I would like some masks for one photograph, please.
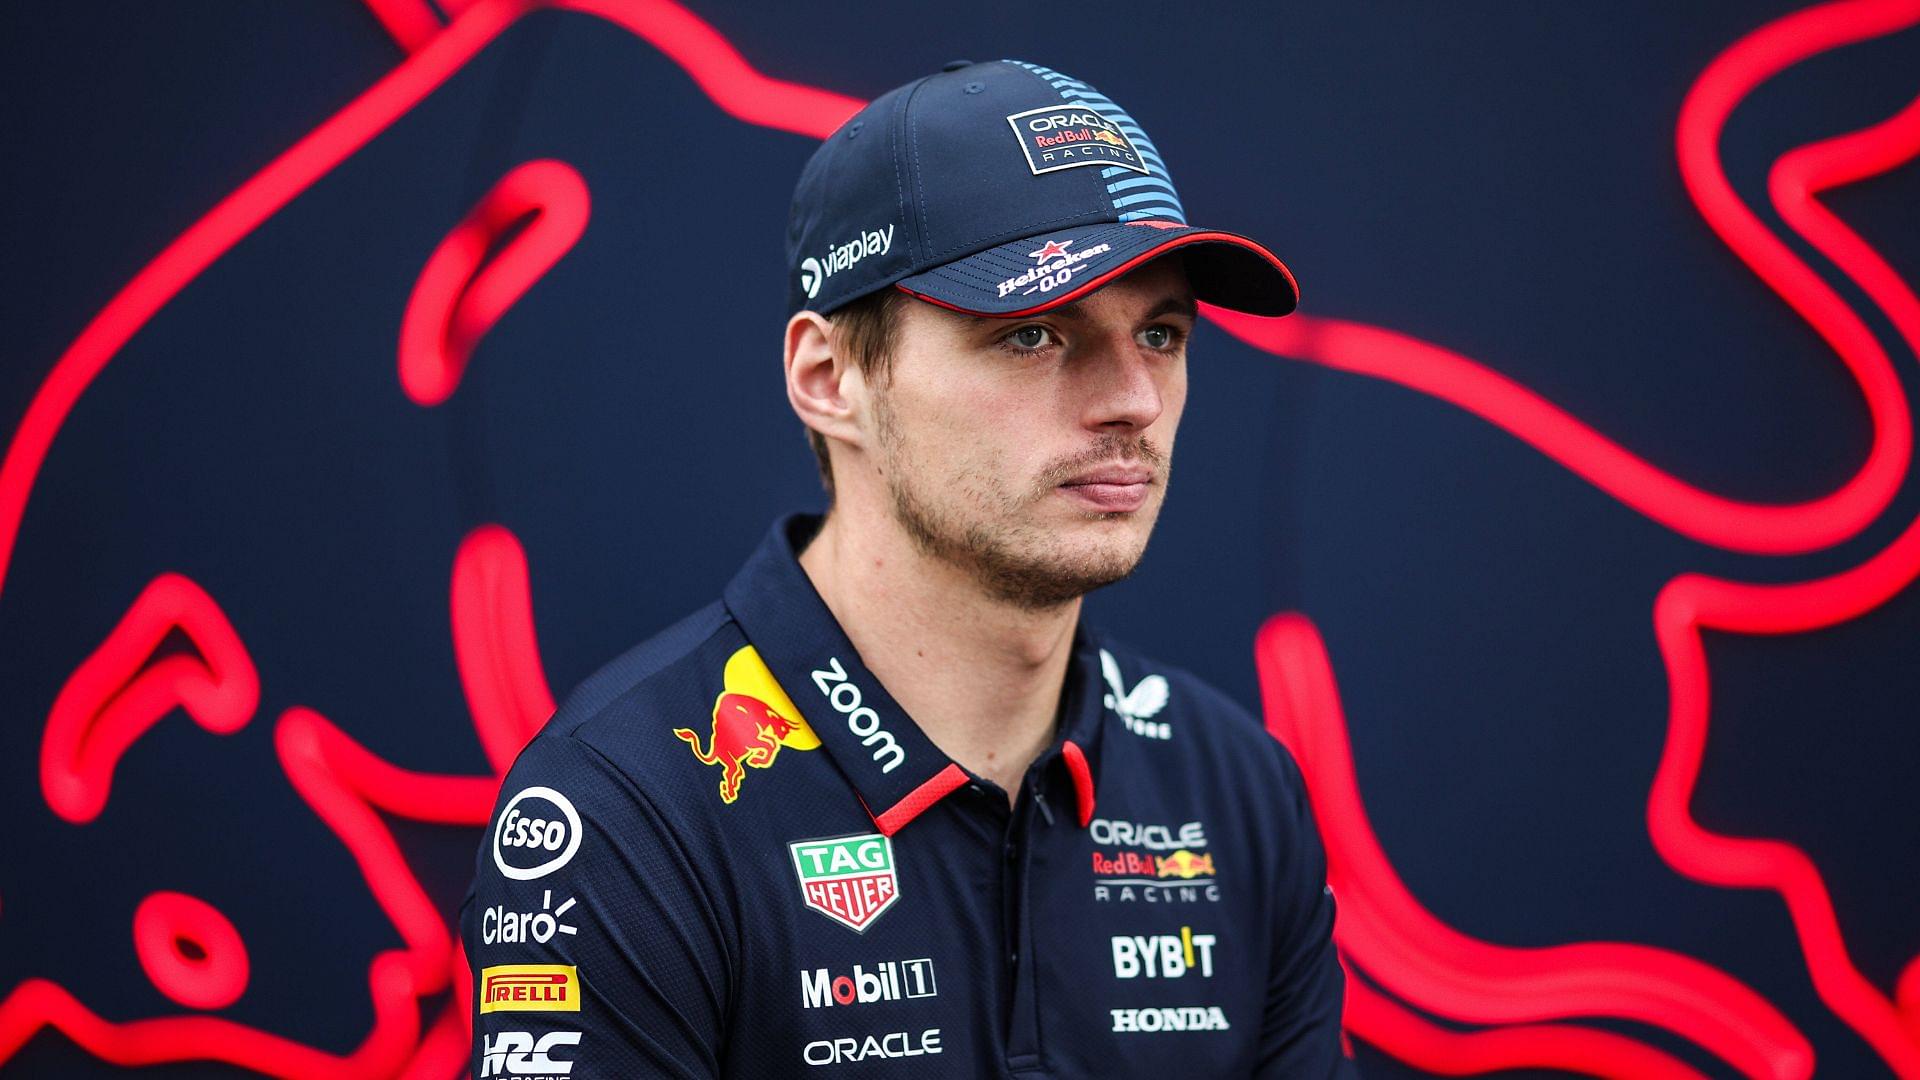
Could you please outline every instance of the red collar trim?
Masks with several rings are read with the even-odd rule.
[[[1062,755],[1072,779],[1075,792],[1080,826],[1084,828],[1088,826],[1093,816],[1095,802],[1094,785],[1088,762],[1082,749],[1069,739],[1063,742]]]
[[[944,768],[882,813],[873,815],[873,819],[883,834],[890,837],[934,803],[967,782],[967,773],[957,764],[949,762]]]
[[[890,837],[933,804],[967,782],[967,774],[958,764],[951,763],[884,812],[871,816],[881,832]],[[1089,765],[1083,750],[1075,743],[1067,739],[1062,745],[1062,756],[1070,775],[1075,793],[1079,826],[1085,829],[1093,817],[1095,805],[1094,785]]]

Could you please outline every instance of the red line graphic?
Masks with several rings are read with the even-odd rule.
[[[1733,108],[1761,82],[1809,55],[1920,23],[1920,4],[1844,2],[1807,9],[1751,32],[1707,68],[1684,103],[1677,138],[1683,176],[1702,214],[1731,248],[1823,336],[1858,380],[1876,423],[1869,462],[1841,490],[1793,508],[1720,501],[1652,470],[1528,391],[1445,350],[1373,327],[1300,317],[1274,323],[1210,310],[1227,329],[1256,347],[1402,383],[1459,405],[1516,435],[1638,511],[1696,539],[1739,550],[1781,553],[1823,546],[1852,536],[1883,509],[1910,458],[1910,412],[1883,349],[1852,310],[1737,200],[1718,163],[1718,137]],[[1542,951],[1503,950],[1467,939],[1437,922],[1405,891],[1370,831],[1352,773],[1345,727],[1324,646],[1303,616],[1282,614],[1265,626],[1256,645],[1270,726],[1302,759],[1328,841],[1343,907],[1338,937],[1344,950],[1381,983],[1429,1011],[1479,1023],[1582,1016],[1632,1017],[1684,1034],[1753,1076],[1805,1076],[1813,1069],[1811,1047],[1752,992],[1692,960],[1635,946],[1584,944]],[[1688,574],[1672,580],[1655,601],[1654,624],[1671,683],[1668,741],[1648,803],[1648,828],[1662,857],[1689,878],[1727,887],[1765,887],[1782,893],[1820,998],[1905,1078],[1920,1075],[1920,960],[1909,965],[1898,982],[1898,1006],[1864,977],[1848,955],[1826,887],[1811,859],[1791,844],[1714,835],[1693,820],[1688,807],[1705,747],[1709,680],[1698,631],[1702,627],[1750,633],[1800,633],[1833,625],[1884,602],[1920,574],[1920,521],[1885,550],[1855,569],[1815,582],[1760,587]],[[1920,100],[1884,122],[1785,154],[1770,175],[1770,196],[1781,217],[1883,310],[1911,352],[1920,353],[1920,302],[1876,252],[1813,198],[1819,192],[1891,169],[1920,153]],[[1445,1048],[1418,1017],[1364,988],[1348,1018],[1357,1034],[1408,1060],[1436,1070]],[[1584,972],[1576,994],[1501,1001],[1529,979],[1564,977]],[[1585,1070],[1623,1076],[1647,1075],[1646,1066],[1598,1046],[1584,1055]],[[1512,1047],[1471,1060],[1538,1065]],[[1633,1000],[1648,992],[1680,994],[1671,1010],[1643,1011],[1659,999]]]
[[[556,710],[535,642],[526,557],[516,538],[502,526],[490,525],[474,529],[463,542],[456,558],[452,597],[452,629],[456,656],[468,704],[481,742],[495,774],[503,775],[522,746]]]
[[[1641,1080],[1700,1080],[1704,1075],[1657,1049],[1613,1033],[1566,1025],[1522,1024],[1461,1033],[1432,1023],[1349,974],[1346,1019],[1350,1029],[1365,1033],[1391,1033],[1382,1047],[1426,1071],[1447,1076],[1461,1076],[1523,1068],[1629,1076]]]
[[[183,575],[168,573],[156,577],[139,595],[100,648],[79,665],[54,701],[43,736],[40,767],[42,790],[53,812],[70,822],[81,825],[96,818],[108,801],[112,774],[121,757],[151,726],[178,707],[209,732],[228,735],[250,722],[259,701],[259,682],[252,660],[223,612],[201,588]],[[170,631],[178,629],[198,652],[154,657]]]
[[[149,895],[136,909],[133,926],[135,948],[143,969],[158,990],[184,1006],[210,1010],[224,1008],[238,999],[244,991],[249,977],[249,961],[242,939],[230,921],[210,904],[183,893],[161,891]]]
[[[502,178],[436,248],[419,277],[405,310],[399,341],[398,365],[402,388],[417,405],[438,405],[455,391],[473,348],[498,319],[573,246],[587,226],[589,199],[586,184],[572,168],[558,161],[542,160],[525,163]],[[490,250],[505,238],[503,247],[489,258]]]
[[[1348,959],[1393,993],[1433,1013],[1478,1024],[1530,1024],[1583,1016],[1615,1017],[1663,1028],[1707,1048],[1750,1077],[1805,1077],[1811,1073],[1812,1050],[1798,1032],[1758,994],[1711,966],[1667,950],[1624,943],[1582,943],[1538,949],[1508,948],[1478,941],[1453,929],[1422,907],[1399,878],[1369,826],[1355,776],[1342,706],[1325,648],[1311,622],[1298,614],[1271,618],[1256,638],[1255,652],[1268,728],[1294,752],[1307,776],[1315,814],[1328,845],[1329,882],[1339,902],[1338,943]],[[1368,1002],[1370,1012],[1348,1015],[1356,1035],[1401,1056],[1411,1053],[1426,1022],[1384,1000]],[[1577,1071],[1624,1077],[1644,1076],[1635,1061],[1603,1052],[1610,1040],[1582,1048]],[[1499,1068],[1541,1067],[1536,1043],[1510,1037],[1482,1043],[1481,1055],[1533,1044],[1535,1057],[1503,1060]]]
[[[529,9],[545,6],[582,11],[630,30],[680,65],[721,110],[744,122],[823,138],[863,104],[853,98],[768,78],[753,70],[715,30],[670,0],[570,0],[543,5],[533,0],[485,0],[472,6],[395,69],[253,176],[169,245],[108,303],[63,353],[33,398],[0,463],[0,588],[4,585],[28,496],[53,440],[78,398],[132,336],[178,292],[241,239],[423,99]]]
[[[1910,410],[1884,348],[1839,295],[1766,229],[1735,195],[1719,162],[1719,136],[1734,107],[1764,80],[1816,53],[1907,27],[1920,20],[1920,6],[1909,0],[1850,0],[1807,9],[1755,31],[1714,61],[1696,82],[1682,109],[1675,140],[1682,176],[1702,216],[1728,246],[1828,342],[1860,387],[1875,428],[1872,449],[1859,471],[1837,490],[1811,502],[1783,506],[1742,502],[1708,494],[1641,460],[1533,392],[1457,353],[1379,327],[1305,315],[1270,321],[1210,307],[1206,314],[1244,342],[1266,351],[1398,383],[1467,410],[1514,435],[1638,512],[1690,538],[1734,551],[1787,555],[1827,547],[1850,538],[1884,510],[1911,462]],[[1773,172],[1773,202],[1783,218],[1871,296],[1913,341],[1913,301],[1897,277],[1860,238],[1815,202],[1813,194],[1893,168],[1914,155],[1910,122],[1896,120],[1783,157]]]
[[[444,26],[427,0],[363,0],[391,37],[409,52],[416,51],[434,37]]]
[[[480,826],[487,820],[504,767],[523,742],[552,711],[534,636],[524,550],[505,528],[485,525],[467,536],[456,553],[449,604],[460,676],[477,702],[474,725],[489,753],[503,756],[493,775],[470,777],[425,773],[396,767],[368,751],[318,713],[300,706],[287,710],[274,731],[275,745],[283,770],[299,795],[350,851],[378,905],[401,935],[406,948],[378,954],[368,967],[375,1025],[353,1055],[337,1057],[246,1025],[207,1017],[166,1017],[122,1023],[106,1021],[54,982],[28,979],[0,1002],[0,1062],[9,1057],[43,1026],[54,1027],[100,1059],[125,1065],[212,1059],[283,1077],[395,1076],[450,1077],[463,1066],[469,1044],[464,959],[443,917],[426,896],[381,814],[428,823]],[[238,998],[246,980],[245,953],[237,931],[212,906],[178,894],[159,894],[142,905],[134,931],[143,965],[163,993],[194,1008],[221,1008]],[[418,1000],[451,987],[456,995],[422,1040]],[[175,945],[182,936],[194,941],[206,959],[196,967]]]

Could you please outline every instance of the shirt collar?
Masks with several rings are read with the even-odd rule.
[[[798,562],[797,552],[821,525],[819,515],[791,514],[780,519],[724,590],[724,603],[755,649],[853,787],[881,832],[890,836],[943,797],[975,778],[940,751],[865,665]],[[1072,780],[1082,826],[1091,818],[1104,705],[1097,647],[1083,621],[1076,628],[1063,700],[1062,732],[1040,759],[1050,769],[1061,758]]]

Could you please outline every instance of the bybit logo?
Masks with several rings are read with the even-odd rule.
[[[1111,938],[1115,977],[1121,979],[1175,979],[1194,973],[1203,978],[1211,978],[1213,974],[1212,950],[1216,942],[1216,935],[1192,933],[1191,927],[1182,926],[1178,934],[1139,936],[1116,935]]]

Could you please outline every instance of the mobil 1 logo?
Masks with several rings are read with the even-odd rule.
[[[824,967],[801,971],[803,1008],[810,1009],[909,999],[934,997],[938,994],[932,958],[884,961],[870,969],[854,963],[850,974],[834,975],[831,969]]]

